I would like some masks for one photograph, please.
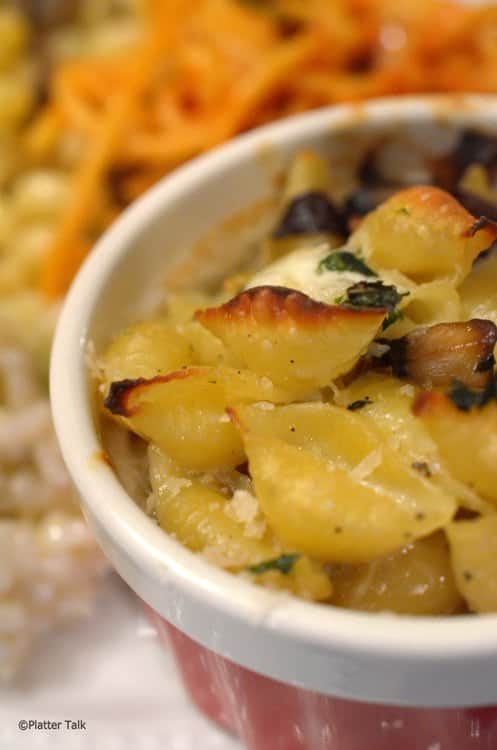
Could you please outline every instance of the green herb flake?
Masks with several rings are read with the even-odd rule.
[[[482,392],[471,389],[462,382],[456,381],[449,392],[448,396],[452,402],[456,405],[456,407],[462,411],[468,411],[477,406],[481,405]]]
[[[363,282],[361,281],[348,288],[343,298],[342,304],[346,304],[354,307],[365,308],[383,308],[392,312],[397,306],[403,297],[407,296],[410,292],[400,293],[394,285],[385,285],[382,281],[370,282]]]
[[[367,395],[365,398],[357,400],[347,405],[347,409],[351,411],[356,411],[361,409],[366,406],[374,403]]]
[[[382,324],[382,330],[385,330],[398,321],[403,319],[404,315],[401,309],[397,308],[388,313],[388,314],[385,318]]]
[[[456,380],[453,384],[451,390],[447,393],[448,397],[460,411],[469,411],[473,408],[481,408],[489,402],[493,400],[497,401],[497,384],[495,378],[491,383],[482,390],[472,389],[461,382]]]
[[[405,206],[398,209],[397,209],[396,213],[405,215],[410,216],[410,212]]]
[[[318,265],[317,271],[319,275],[327,271],[347,272],[347,271],[361,274],[368,277],[378,277],[377,273],[367,266],[367,264],[354,254],[348,251],[335,251],[323,258]]]
[[[271,559],[249,567],[248,570],[251,574],[259,575],[272,570],[276,570],[287,576],[291,571],[295,563],[301,556],[297,553],[293,553],[291,554],[283,554],[277,558]]]

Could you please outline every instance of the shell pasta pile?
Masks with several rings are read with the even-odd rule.
[[[462,203],[482,204],[495,213],[492,190],[495,141],[483,134],[464,132],[440,175],[453,165],[451,192],[435,184],[401,186],[378,175],[375,185],[357,187],[339,201],[334,199],[328,162],[313,152],[299,152],[290,168],[272,235],[249,253],[244,266],[213,292],[168,293],[165,309],[152,320],[141,321],[116,337],[99,360],[99,397],[106,415],[135,435],[148,454],[147,510],[167,533],[216,564],[261,584],[306,598],[350,608],[421,615],[497,611],[497,565],[494,552],[497,529],[497,383],[494,372],[494,348],[497,342],[497,224],[488,216],[471,214]],[[371,173],[378,151],[365,157]],[[480,192],[483,176],[488,181],[486,198]]]
[[[271,0],[198,0],[193,4],[184,0],[0,0],[0,539],[5,540],[0,555],[0,679],[13,677],[22,662],[27,664],[40,635],[66,619],[90,613],[97,581],[107,567],[84,523],[55,442],[49,413],[47,375],[51,338],[62,299],[77,270],[94,243],[130,203],[175,167],[244,130],[295,113],[334,103],[414,92],[497,92],[496,4],[461,5],[453,0]],[[227,293],[212,299],[200,296],[171,300],[168,314],[175,333],[185,322],[197,339],[195,361],[211,363],[206,351],[224,351],[221,341],[200,325],[191,326],[191,311],[219,304],[242,289],[234,278]],[[149,490],[143,446],[121,434],[114,436],[126,453],[130,484]],[[290,551],[279,567],[259,574],[254,580],[289,587],[306,562]],[[481,201],[493,201],[491,185],[476,167],[463,177],[477,192],[478,206],[466,206],[476,217],[489,212],[480,208]],[[385,196],[384,183],[354,197],[353,218]],[[283,232],[272,249],[277,255],[298,248],[291,233]],[[492,303],[484,302],[473,317],[490,318]],[[457,319],[449,292],[445,298],[447,319]],[[476,281],[475,292],[489,280],[485,271]],[[336,226],[343,241],[351,227]],[[210,555],[219,558],[219,546],[210,544]],[[254,494],[246,473],[243,489]],[[222,496],[235,494],[221,482]],[[257,259],[268,265],[273,255]],[[152,366],[142,376],[157,374]],[[327,571],[325,599],[330,586]]]

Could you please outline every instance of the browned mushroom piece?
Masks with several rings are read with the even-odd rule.
[[[495,135],[469,129],[463,132],[457,147],[451,157],[460,175],[468,167],[473,164],[481,164],[488,167],[493,167],[497,165],[497,139]]]
[[[486,217],[490,220],[497,221],[497,205],[481,197],[462,188],[459,188],[454,191],[455,196],[464,207],[468,211],[475,216]]]
[[[492,378],[494,361],[493,351],[497,340],[497,327],[489,320],[474,319],[466,322],[444,323],[416,329],[405,336],[390,343],[391,347],[389,357],[393,372],[399,377],[406,377],[425,388],[448,386],[455,380],[475,388],[484,388]]]
[[[497,165],[497,138],[487,133],[469,129],[462,132],[456,147],[452,152],[429,160],[434,183],[456,196],[469,212],[477,216],[484,212],[488,216],[488,210],[482,211],[478,203],[479,197],[464,191],[460,191],[459,182],[465,170],[473,165],[482,165],[494,176]]]

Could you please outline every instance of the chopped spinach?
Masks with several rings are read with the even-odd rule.
[[[318,265],[317,272],[321,274],[326,271],[335,271],[344,272],[349,271],[371,277],[376,277],[379,275],[370,268],[358,257],[354,254],[348,251],[335,251],[323,258]]]
[[[480,408],[484,406],[489,402],[493,400],[497,400],[497,384],[495,379],[483,389],[479,390],[470,388],[460,381],[454,381],[452,388],[447,395],[457,408],[463,411],[469,411],[473,408]]]
[[[390,311],[383,321],[382,326],[382,330],[385,330],[399,320],[402,320],[404,317],[403,312],[398,308],[393,309],[395,310]]]
[[[301,556],[297,553],[293,553],[291,554],[283,554],[277,558],[271,559],[249,567],[248,571],[253,574],[259,575],[271,570],[275,570],[279,571],[285,575],[288,575],[291,571],[295,563]]]
[[[400,293],[394,285],[386,285],[380,280],[375,282],[358,282],[347,289],[344,296],[340,298],[337,302],[343,304],[347,304],[354,307],[367,308],[383,308],[392,311],[396,308],[401,299],[409,294],[408,292],[404,293]]]
[[[483,392],[475,390],[467,386],[460,381],[456,381],[449,392],[448,396],[456,406],[459,409],[463,411],[467,411],[476,406],[481,406],[481,403]]]

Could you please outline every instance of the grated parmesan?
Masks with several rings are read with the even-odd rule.
[[[248,491],[239,489],[234,492],[231,500],[227,505],[225,511],[231,518],[241,523],[247,523],[255,520],[259,512],[259,506],[257,498]]]
[[[182,489],[185,488],[191,487],[192,483],[191,480],[187,479],[170,476],[168,476],[164,483],[160,486],[158,491],[160,496],[164,490],[171,498],[179,494]]]
[[[247,491],[242,489],[237,489],[234,493],[230,501],[225,507],[225,513],[231,518],[244,526],[244,536],[250,538],[261,539],[266,532],[266,522],[259,516],[260,512],[259,504],[257,499],[254,495]]]
[[[356,480],[361,481],[369,477],[374,470],[382,463],[382,449],[377,449],[372,451],[358,464],[354,468],[350,473],[351,477]]]

